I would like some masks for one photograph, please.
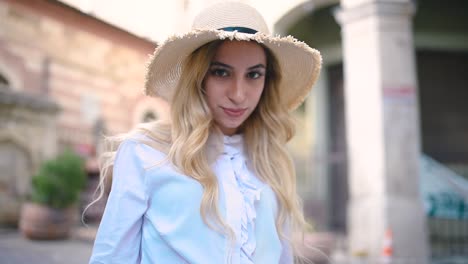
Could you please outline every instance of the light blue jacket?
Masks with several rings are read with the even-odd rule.
[[[199,182],[180,173],[169,162],[161,162],[166,156],[162,153],[136,139],[128,139],[121,144],[117,153],[114,165],[112,189],[108,198],[107,205],[96,238],[90,263],[121,263],[130,264],[134,263],[173,264],[181,263],[202,264],[216,264],[231,263],[235,264],[254,263],[268,264],[277,263],[293,263],[289,248],[281,243],[275,225],[275,219],[277,212],[277,201],[273,190],[253,176],[250,183],[257,191],[257,196],[254,202],[254,225],[244,230],[242,215],[246,207],[243,202],[241,189],[235,187],[234,167],[232,160],[241,160],[236,164],[246,164],[242,148],[242,141],[233,140],[229,137],[224,137],[224,150],[221,150],[212,167],[218,178],[219,190],[219,207],[222,217],[233,230],[236,236],[234,247],[227,237],[209,228],[201,218],[200,207],[203,189]],[[243,250],[250,245],[254,247],[253,255],[247,256]],[[245,235],[250,237],[246,243]]]

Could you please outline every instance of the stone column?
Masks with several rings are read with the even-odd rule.
[[[372,263],[383,263],[382,250],[387,229],[392,232],[393,261],[384,263],[428,263],[428,254],[425,216],[419,194],[419,169],[420,141],[417,84],[412,28],[412,18],[414,7],[411,0],[341,0],[341,9],[336,12],[336,17],[342,27],[342,36],[343,40],[346,114],[349,167],[350,197],[348,215],[349,247],[351,255],[365,256]]]

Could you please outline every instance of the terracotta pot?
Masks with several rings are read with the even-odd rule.
[[[76,218],[77,210],[75,206],[63,209],[55,209],[40,204],[30,203],[26,203],[22,206],[19,226],[21,233],[26,237],[32,239],[40,239],[44,240],[57,239],[63,239],[69,236],[71,228],[73,225]]]

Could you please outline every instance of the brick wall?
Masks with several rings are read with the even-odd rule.
[[[58,133],[60,146],[71,145],[86,152],[94,147],[96,136],[94,130],[98,120],[104,121],[106,131],[111,134],[120,133],[130,130],[148,110],[154,111],[157,116],[163,116],[167,107],[161,100],[145,98],[142,93],[146,61],[149,54],[153,52],[155,44],[105,23],[56,1],[34,0],[2,0],[0,5],[0,73],[9,81],[12,89],[35,95],[45,95],[54,99],[63,108],[58,118]]]

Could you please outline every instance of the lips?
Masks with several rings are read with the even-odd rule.
[[[230,117],[239,117],[243,115],[245,113],[246,109],[232,108],[222,108],[226,115],[228,115]]]

